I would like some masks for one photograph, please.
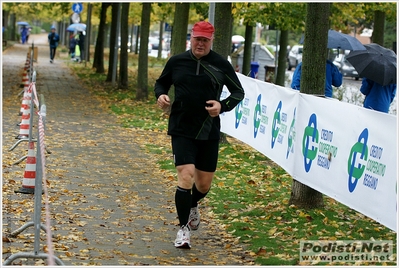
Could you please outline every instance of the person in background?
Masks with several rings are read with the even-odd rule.
[[[328,97],[332,97],[333,95],[333,90],[332,86],[338,87],[342,85],[343,77],[338,68],[334,65],[332,61],[335,56],[333,53],[329,53],[329,59],[326,60],[326,69],[325,90],[325,96]],[[295,69],[292,80],[291,87],[293,89],[300,90],[300,86],[301,72],[302,62],[298,64],[298,65]]]
[[[77,40],[75,38],[75,34],[71,33],[70,35],[69,44],[69,53],[71,57],[71,60],[76,60],[74,59],[75,57],[75,50],[77,42]]]
[[[27,38],[28,28],[26,26],[22,26],[20,30],[21,38],[21,43],[23,44],[27,43]]]
[[[83,59],[84,61],[84,42],[85,37],[82,31],[78,32],[78,34],[77,45],[79,46],[80,56],[80,61],[78,62],[82,62]]]
[[[51,32],[49,33],[48,38],[50,49],[50,63],[53,63],[56,52],[56,48],[58,47],[59,37],[60,36],[56,33],[56,29],[53,25],[51,28]]]
[[[394,99],[396,95],[396,84],[391,84],[383,86],[369,79],[364,77],[362,80],[362,85],[360,89],[361,93],[365,95],[364,106],[366,108],[386,113],[388,113],[390,105]]]
[[[27,31],[26,38],[26,43],[28,43],[29,38],[32,28],[33,27],[29,27]]]
[[[172,56],[168,61],[160,76],[156,81],[154,90],[158,106],[166,110],[171,104],[168,94],[170,87],[174,84],[175,96],[169,119],[168,133],[171,137],[173,155],[177,173],[178,183],[175,195],[175,202],[180,226],[174,245],[178,248],[191,248],[190,237],[190,231],[198,229],[200,222],[200,216],[197,202],[205,197],[209,191],[217,164],[220,135],[220,121],[219,114],[232,110],[244,97],[244,91],[235,71],[230,63],[222,56],[211,50],[215,30],[212,24],[203,20],[194,24],[190,38],[191,48],[185,52]],[[231,93],[225,100],[219,101],[224,84]]]

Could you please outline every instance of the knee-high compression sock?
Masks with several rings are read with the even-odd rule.
[[[175,197],[175,202],[180,226],[182,226],[187,225],[190,212],[192,199],[191,190],[189,189],[185,189],[178,186],[176,190]]]
[[[191,207],[197,207],[198,203],[198,201],[206,196],[209,191],[209,189],[206,193],[202,193],[198,191],[195,184],[194,183],[192,190],[192,198]]]

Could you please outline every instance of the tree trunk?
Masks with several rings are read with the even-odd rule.
[[[136,100],[143,100],[148,99],[148,44],[150,24],[151,7],[151,3],[142,3],[142,12],[140,32],[140,50],[138,60],[138,74],[136,96]]]
[[[119,79],[118,88],[123,89],[127,89],[128,87],[128,34],[129,26],[128,28],[128,23],[129,9],[130,3],[128,2],[123,2],[122,4],[121,17],[121,45],[120,60],[119,75]]]
[[[278,51],[278,67],[275,82],[276,84],[281,86],[285,86],[285,80],[286,66],[287,60],[286,55],[287,55],[288,35],[288,30],[281,30],[280,33],[280,40],[279,45],[280,49]]]
[[[300,181],[293,180],[291,191],[291,196],[289,201],[289,205],[294,205],[298,207],[299,208],[311,209],[316,208],[320,208],[324,207],[324,203],[322,194],[319,192],[299,182]]]
[[[385,21],[385,12],[376,10],[374,13],[374,27],[372,35],[372,42],[375,43],[380,44],[378,45],[384,46],[384,41]]]
[[[131,38],[130,43],[131,41],[131,46],[129,47],[130,51],[131,52],[135,52],[135,47],[134,45],[137,41],[135,43],[134,39],[135,41],[134,37],[135,39],[135,26],[136,28],[135,24],[132,24],[131,26],[131,30],[130,34]]]
[[[253,26],[252,26],[247,23],[246,25],[245,32],[244,52],[243,59],[242,74],[246,75],[247,77],[250,72],[251,59],[252,49],[252,42],[253,30]]]
[[[137,25],[137,32],[135,37],[136,41],[135,42],[135,46],[134,50],[135,54],[138,54],[139,40],[140,34],[140,30],[141,26],[139,25]]]
[[[315,94],[324,96],[327,50],[327,46],[329,23],[328,19],[330,14],[330,3],[307,3],[307,9],[303,57],[301,81],[301,92],[311,94]],[[319,192],[298,181],[293,180],[291,196],[289,203],[297,206],[301,208],[305,208],[309,209],[314,208],[320,208],[324,206],[323,195]]]
[[[14,41],[18,41],[16,36],[16,26],[15,28],[16,22],[16,15],[15,13],[11,13],[10,16],[10,21],[11,27],[10,34],[9,36],[10,40]]]
[[[232,17],[231,13],[232,5],[231,3],[219,3],[215,2],[215,10],[214,25],[215,29],[214,40],[212,50],[213,50],[224,57],[226,60],[231,50],[231,45]]]
[[[215,18],[214,22],[215,32],[215,39],[213,43],[213,50],[224,57],[226,60],[230,53],[231,47],[231,39],[232,25],[233,19],[231,14],[232,4],[230,3],[217,3],[216,1],[215,8]],[[221,133],[220,143],[227,143],[227,136],[225,133]]]
[[[160,41],[159,45],[158,50],[157,58],[160,59],[162,58],[163,42],[164,23],[164,21],[160,21],[160,26],[159,33],[160,33],[159,35]]]
[[[118,13],[119,3],[113,3],[112,6],[112,20],[111,24],[110,41],[110,47],[109,60],[108,71],[107,75],[106,82],[110,82],[112,81],[112,77],[114,65],[114,57],[115,51],[114,47],[118,45],[115,40],[118,33],[117,32],[117,25]]]
[[[92,8],[92,4],[90,3],[87,4],[88,8],[87,12],[86,29],[86,35],[85,40],[86,38],[85,45],[85,51],[84,55],[85,59],[85,68],[88,61],[89,63],[90,61],[90,51],[91,35],[92,23],[91,25]],[[64,34],[65,38],[64,40],[68,40],[68,35],[65,35]],[[65,27],[65,23],[63,23],[64,25]]]
[[[171,55],[175,55],[184,52],[186,49],[187,33],[188,21],[189,15],[190,3],[175,3],[175,10],[173,26],[172,34],[171,47]]]
[[[302,64],[302,70],[300,86],[302,94],[303,93],[325,96],[326,61],[328,51],[327,49],[328,33],[329,25],[330,3],[309,3],[307,6],[307,12],[304,39],[304,44]]]

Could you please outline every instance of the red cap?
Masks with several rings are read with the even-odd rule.
[[[208,22],[204,21],[200,21],[195,24],[194,25],[192,29],[192,37],[204,37],[208,39],[212,39],[213,38],[213,34],[215,30],[212,24]]]

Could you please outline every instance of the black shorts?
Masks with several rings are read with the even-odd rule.
[[[174,158],[174,162],[175,166],[187,164],[194,164],[197,169],[202,171],[211,172],[215,172],[217,165],[219,145],[219,140],[200,140],[192,139],[180,136],[172,136],[172,149]]]

